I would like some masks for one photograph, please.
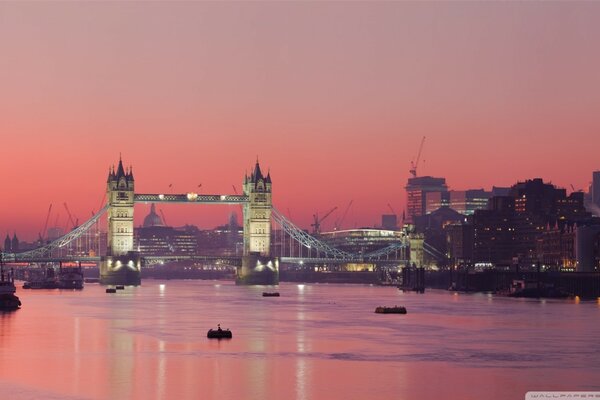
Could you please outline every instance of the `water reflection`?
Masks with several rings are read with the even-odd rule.
[[[261,298],[262,288],[237,287],[230,283],[169,281],[168,288],[152,283],[107,297],[100,285],[89,285],[81,292],[27,291],[20,294],[25,308],[13,314],[0,314],[0,384],[5,379],[24,389],[14,399],[36,398],[147,399],[248,398],[283,399],[445,398],[520,398],[534,383],[548,390],[599,390],[600,361],[596,356],[600,345],[592,333],[600,316],[600,301],[545,301],[432,291],[425,294],[401,293],[396,289],[355,285],[280,285],[281,298]],[[206,331],[218,323],[233,330],[233,340],[207,340]],[[372,310],[381,304],[405,304],[408,315],[377,315]],[[0,385],[0,398],[7,398]]]

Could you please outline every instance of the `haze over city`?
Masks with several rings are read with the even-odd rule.
[[[596,110],[600,102],[599,3],[470,3],[462,7],[443,3],[287,3],[283,4],[195,3],[1,3],[0,8],[0,130],[2,134],[0,165],[5,195],[0,208],[0,233],[17,233],[21,239],[34,240],[41,229],[50,203],[59,209],[64,201],[82,222],[101,206],[109,165],[117,164],[120,152],[126,165],[132,164],[138,193],[233,193],[233,184],[239,192],[245,170],[250,171],[257,157],[272,176],[274,205],[302,227],[309,226],[312,213],[355,202],[346,220],[346,226],[373,226],[390,203],[400,214],[406,203],[404,188],[422,136],[427,136],[418,175],[444,176],[452,189],[510,186],[519,180],[540,177],[562,187],[587,190],[592,170],[600,168],[597,154],[600,126]],[[169,225],[196,224],[208,228],[224,222],[231,208],[164,206]],[[136,212],[136,226],[147,212]],[[59,224],[67,222],[63,211]]]

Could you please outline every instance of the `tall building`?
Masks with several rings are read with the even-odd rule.
[[[491,192],[488,192],[482,189],[470,189],[472,190],[458,191],[449,191],[449,206],[456,211],[464,215],[473,215],[476,210],[487,208],[489,199],[491,196]]]
[[[407,195],[407,223],[414,223],[416,217],[426,214],[427,208],[427,194],[434,192],[447,192],[448,188],[446,184],[445,178],[439,178],[428,176],[421,177],[417,177],[409,178],[406,187],[405,187]]]
[[[450,203],[449,198],[449,192],[426,192],[425,195],[425,214],[430,214],[435,211],[443,207],[447,207]]]
[[[595,206],[600,207],[600,171],[594,171],[593,174],[593,178],[591,187],[592,201],[592,202]]]
[[[472,262],[473,256],[473,225],[461,222],[457,222],[446,225],[444,229],[446,233],[447,246],[447,254],[450,260],[453,265],[463,264],[468,264]]]

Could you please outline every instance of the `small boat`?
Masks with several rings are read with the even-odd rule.
[[[116,293],[117,290],[114,288],[106,288],[106,293]]]
[[[232,337],[232,332],[228,329],[223,330],[219,328],[220,329],[210,329],[207,333],[207,338],[215,339],[226,339],[224,338],[231,339]]]
[[[4,266],[0,258],[0,310],[5,311],[13,311],[19,309],[21,305],[20,299],[15,295],[16,290],[16,286],[14,284],[14,273],[12,270],[5,275],[4,270]]]
[[[116,288],[116,290],[123,290],[125,289],[124,285],[118,285],[114,288]]]
[[[390,307],[380,306],[375,309],[375,313],[388,314],[407,314],[407,312],[406,308],[402,306],[398,306]]]
[[[264,297],[280,297],[280,293],[278,292],[263,292],[262,295]]]

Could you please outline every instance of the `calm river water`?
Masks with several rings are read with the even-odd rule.
[[[0,399],[325,399],[522,399],[529,390],[600,390],[600,303],[592,302],[511,299],[480,294],[457,294],[431,290],[424,294],[402,293],[395,288],[362,285],[280,284],[281,298],[262,298],[263,287],[239,287],[224,281],[144,281],[142,286],[107,295],[101,285],[87,284],[83,291],[17,290],[24,307],[17,312],[0,314]],[[233,330],[233,340],[207,340],[206,331],[218,323]],[[372,312],[377,305],[406,305],[408,315],[382,315]]]

